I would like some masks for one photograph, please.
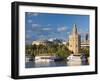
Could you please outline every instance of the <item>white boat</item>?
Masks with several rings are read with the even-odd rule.
[[[25,59],[26,62],[33,61],[34,59],[34,57],[30,56],[26,56]]]
[[[54,60],[50,59],[50,57],[46,56],[36,56],[35,58],[35,62],[49,62]]]
[[[71,55],[67,58],[67,62],[68,66],[74,66],[81,65],[81,60],[80,56],[75,56]]]

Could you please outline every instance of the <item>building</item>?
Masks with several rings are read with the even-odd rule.
[[[88,32],[84,34],[86,35],[85,36],[84,41],[81,41],[81,48],[89,48],[90,43],[89,45],[90,41],[89,43],[89,32]]]
[[[32,43],[32,45],[41,45],[39,44],[44,45],[56,44],[61,45],[62,44],[62,40],[58,39],[51,39],[53,40],[49,39],[51,40],[34,40]]]
[[[65,45],[68,43],[64,41],[63,40],[62,44]]]
[[[85,38],[86,41],[90,40],[89,39],[89,35],[90,34],[86,33]]]
[[[69,47],[68,45],[69,50],[73,52],[74,55],[79,55],[80,53],[79,52],[80,48],[80,44],[81,40],[80,39],[80,35],[78,33],[76,24],[73,24],[73,28],[71,34],[69,36],[69,41],[68,39],[69,45]]]
[[[51,41],[45,40],[36,40],[32,42],[32,45],[41,45],[39,44],[43,45],[47,45],[53,43]]]
[[[89,48],[90,44],[89,45],[89,41],[84,41],[82,42],[81,43],[81,48]]]
[[[36,40],[32,42],[32,45],[37,45],[44,44],[44,42],[40,40]]]

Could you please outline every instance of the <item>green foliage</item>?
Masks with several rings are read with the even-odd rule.
[[[59,47],[56,53],[57,56],[64,58],[68,57],[71,52],[68,50],[66,46],[62,45],[60,46]]]
[[[84,53],[88,58],[90,56],[89,51],[89,47],[85,47],[87,48],[82,48],[81,51],[81,53]]]
[[[32,56],[41,55],[45,55],[58,56],[64,58],[68,57],[69,55],[70,53],[71,55],[71,51],[69,51],[66,45],[60,44],[51,44],[45,45],[39,44],[41,45],[26,45],[26,49],[25,47],[26,51],[26,54],[31,54]]]

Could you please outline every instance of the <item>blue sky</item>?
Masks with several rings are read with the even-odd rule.
[[[83,38],[84,33],[89,32],[89,16],[87,15],[79,15],[63,14],[59,14],[45,13],[41,13],[29,12],[25,12],[25,40],[26,44],[32,44],[30,43],[34,40],[40,39],[44,39],[42,40],[54,38],[65,40],[68,40],[68,37],[72,29],[74,23],[75,24],[77,25],[78,32],[82,37]]]

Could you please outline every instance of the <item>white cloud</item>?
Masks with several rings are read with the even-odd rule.
[[[47,26],[51,26],[51,24],[47,24]]]
[[[44,35],[39,35],[39,39],[41,40],[45,40],[46,36]]]
[[[36,27],[40,27],[40,25],[35,23],[32,23],[32,28]]]
[[[59,28],[56,30],[59,32],[64,32],[68,29],[64,26]]]
[[[32,23],[32,20],[30,19],[26,21],[29,23]]]
[[[48,31],[52,29],[50,28],[43,28],[42,30]]]
[[[39,35],[39,37],[44,37],[44,35]]]
[[[68,36],[70,33],[71,32],[67,32]]]

